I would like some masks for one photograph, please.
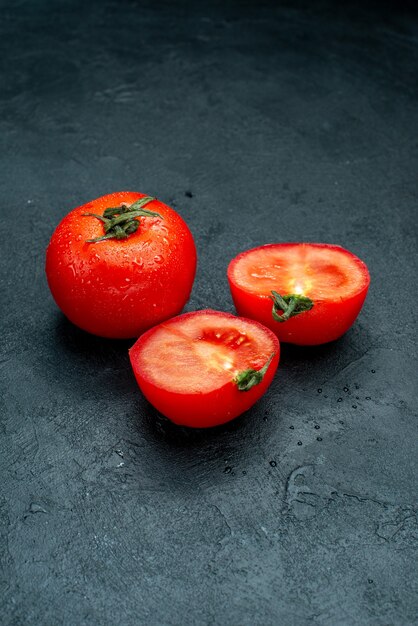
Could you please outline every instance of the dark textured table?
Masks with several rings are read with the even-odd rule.
[[[317,3],[275,5],[219,2],[211,5],[99,0],[92,2],[2,2],[0,32],[1,200],[1,371],[0,600],[2,625],[167,625],[298,626],[308,624],[413,624],[417,617],[417,403],[416,292],[418,124],[418,20],[411,7],[395,13],[392,5]],[[156,195],[182,213],[195,236],[200,262],[188,310],[210,307],[233,311],[225,274],[228,261],[241,250],[272,241],[322,241],[344,245],[367,262],[373,279],[368,299],[356,324],[341,341],[314,350],[283,346],[281,365],[270,391],[253,410],[227,426],[207,432],[180,430],[157,415],[140,394],[129,366],[127,351],[132,342],[103,340],[85,334],[67,322],[54,305],[44,277],[44,250],[57,223],[71,208],[106,193],[127,188]]]

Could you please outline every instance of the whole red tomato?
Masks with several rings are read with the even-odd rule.
[[[279,342],[271,331],[256,322],[221,312],[206,310],[186,314],[173,318],[153,328],[141,336],[130,350],[130,359],[137,382],[145,397],[163,414],[177,424],[197,428],[210,427],[228,422],[250,408],[265,392],[272,381],[278,365],[280,352]]]
[[[46,275],[51,292],[58,306],[73,323],[91,333],[108,338],[126,338],[137,337],[146,329],[180,312],[189,297],[196,272],[196,251],[192,235],[183,219],[172,209],[158,200],[136,192],[119,192],[104,196],[75,209],[64,218],[53,233],[46,255]]]
[[[258,321],[273,330],[281,341],[302,345],[318,345],[337,339],[349,329],[359,314],[367,294],[370,278],[366,264],[353,254],[340,246],[309,243],[285,243],[266,245],[241,253],[228,266],[228,278],[232,296],[238,313]]]

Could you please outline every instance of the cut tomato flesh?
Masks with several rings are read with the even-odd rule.
[[[180,316],[162,324],[148,332],[139,341],[141,348],[135,355],[135,366],[149,382],[168,391],[180,394],[201,394],[213,391],[232,381],[239,372],[250,368],[258,370],[264,366],[272,354],[278,352],[278,346],[272,333],[257,323],[230,315],[212,311],[202,311]]]
[[[250,293],[261,295],[270,295],[273,290],[283,295],[296,294],[307,296],[315,302],[344,300],[352,297],[368,285],[369,277],[366,265],[355,256],[342,248],[326,244],[303,244],[273,244],[260,247],[241,254],[232,263],[230,269],[230,278],[240,287]]]

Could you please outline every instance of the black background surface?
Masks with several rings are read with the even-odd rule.
[[[309,624],[412,624],[417,616],[416,583],[417,512],[416,289],[418,122],[418,21],[411,9],[378,3],[214,3],[96,2],[2,2],[0,31],[1,231],[1,370],[0,599],[2,624],[300,625]],[[195,236],[199,257],[197,279],[187,311],[206,307],[234,311],[224,275],[229,260],[244,249],[272,241],[316,241],[342,244],[368,263],[372,278],[368,299],[356,325],[337,343],[311,350],[284,346],[279,371],[269,392],[252,411],[225,427],[202,433],[178,429],[159,417],[141,396],[130,369],[127,351],[132,342],[105,341],[86,334],[69,324],[54,306],[44,275],[44,250],[57,223],[71,208],[115,190],[137,190],[157,196],[181,212]]]

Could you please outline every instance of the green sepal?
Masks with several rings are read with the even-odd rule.
[[[234,383],[238,386],[239,391],[249,391],[253,387],[258,384],[262,381],[276,353],[273,353],[269,358],[266,364],[260,370],[248,369],[238,373],[234,379]]]
[[[282,296],[277,291],[272,291],[272,296],[270,297],[273,302],[272,312],[272,316],[274,320],[281,323],[286,321],[290,318],[312,309],[314,305],[313,301],[309,297],[297,294],[290,294]],[[277,312],[282,311],[281,315]]]
[[[97,238],[86,240],[90,243],[95,243],[109,239],[125,239],[138,230],[139,224],[136,217],[158,217],[162,219],[161,214],[142,208],[147,204],[156,199],[150,196],[146,196],[129,205],[122,203],[120,207],[109,207],[103,211],[103,215],[89,213],[83,214],[86,216],[92,216],[97,218],[103,223],[105,234]]]

